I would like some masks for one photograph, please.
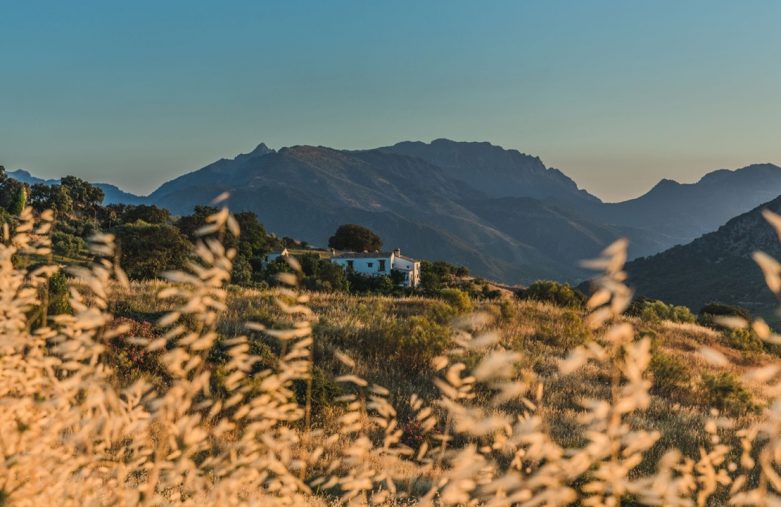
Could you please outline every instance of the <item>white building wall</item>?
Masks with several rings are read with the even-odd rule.
[[[331,261],[347,269],[352,261],[352,268],[356,273],[373,276],[389,275],[392,267],[392,257],[379,257],[375,258],[357,258],[351,259],[335,258]],[[381,269],[383,264],[384,262],[384,269]]]

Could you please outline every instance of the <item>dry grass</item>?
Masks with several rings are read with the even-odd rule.
[[[766,351],[731,347],[723,333],[693,325],[654,324],[621,316],[632,296],[624,284],[625,243],[617,242],[591,265],[603,273],[586,313],[511,299],[480,303],[470,315],[439,300],[301,293],[295,275],[282,275],[286,288],[267,293],[228,286],[234,253],[219,242],[227,229],[237,234],[234,218],[225,208],[210,218],[187,271],[165,274],[165,281],[130,284],[115,263],[111,236],[94,237],[95,263],[72,269],[71,314],[47,316],[46,281],[59,267],[52,264],[49,242],[52,214],[36,218],[26,209],[13,236],[7,234],[0,253],[0,505],[453,505],[524,506],[645,504],[650,505],[778,505],[781,500],[781,411],[778,356]],[[771,288],[781,292],[781,267],[770,258],[758,256]],[[751,326],[756,336],[774,345],[781,339],[760,322],[729,322],[730,326]]]

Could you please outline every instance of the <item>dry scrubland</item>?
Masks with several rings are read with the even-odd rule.
[[[516,300],[472,301],[451,292],[448,300],[335,295],[297,291],[295,275],[281,274],[285,288],[261,293],[228,285],[233,251],[223,249],[219,238],[236,224],[226,209],[211,217],[187,272],[168,273],[161,282],[129,283],[116,264],[111,236],[94,237],[95,264],[71,269],[70,313],[48,317],[47,278],[61,267],[48,264],[51,213],[35,219],[28,209],[0,249],[0,452],[0,505],[320,505],[343,504],[408,505],[781,505],[781,423],[779,339],[763,322],[722,322],[740,332],[622,317],[632,295],[624,285],[625,243],[615,243],[591,266],[601,272],[587,312]],[[770,258],[757,256],[771,289],[781,290],[781,267]]]

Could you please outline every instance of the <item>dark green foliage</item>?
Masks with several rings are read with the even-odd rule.
[[[69,290],[67,276],[61,271],[59,271],[50,277],[48,284],[48,315],[51,316],[70,313],[71,309],[69,302]]]
[[[16,190],[14,201],[12,207],[9,211],[15,215],[19,215],[23,211],[26,206],[27,202],[27,189],[26,185],[20,185]]]
[[[459,266],[442,261],[435,261],[433,262],[425,260],[421,262],[421,287],[425,290],[435,291],[442,288],[453,284],[457,278],[468,276],[468,269],[462,266]]]
[[[734,416],[744,415],[756,409],[751,395],[734,375],[728,371],[723,373],[715,374],[704,373],[702,376],[702,393],[706,404],[723,412],[729,415]]]
[[[84,214],[94,216],[97,209],[101,204],[104,197],[103,191],[99,188],[81,179],[74,176],[65,176],[61,181],[60,186],[67,190],[73,204],[73,211],[79,214]]]
[[[647,322],[653,322],[668,321],[680,323],[692,323],[696,321],[696,317],[687,307],[681,306],[668,305],[662,301],[648,298],[640,298],[632,302],[626,313],[629,315],[638,317]]]
[[[276,241],[268,235],[264,227],[258,220],[256,214],[249,212],[242,212],[234,215],[240,229],[240,234],[238,238],[227,231],[224,241],[225,247],[237,249],[237,255],[234,261],[234,283],[243,284],[268,280],[269,274],[263,265],[263,257],[269,252]],[[197,239],[196,231],[205,225],[208,216],[218,212],[216,208],[205,206],[195,206],[193,214],[181,217],[175,224],[178,229],[193,242]]]
[[[410,372],[417,372],[429,366],[432,359],[443,352],[451,344],[450,329],[446,324],[439,324],[422,315],[413,315],[406,318],[387,323],[380,328],[369,329],[358,335],[353,346],[361,353],[375,360],[401,365]]]
[[[51,209],[60,216],[66,216],[71,214],[74,208],[72,199],[67,189],[60,185],[35,184],[31,186],[28,202],[37,211],[43,211],[47,209]]]
[[[55,231],[52,236],[52,249],[54,254],[70,258],[74,258],[78,257],[86,252],[87,248],[86,242],[81,237],[61,231]]]
[[[765,346],[764,342],[753,332],[749,329],[741,328],[735,329],[725,329],[723,333],[725,343],[732,348],[748,352],[760,352],[764,350]]]
[[[146,377],[154,385],[166,384],[170,379],[166,369],[159,360],[159,352],[150,352],[145,347],[129,343],[127,339],[135,337],[149,339],[157,338],[158,331],[153,324],[147,321],[138,321],[127,318],[121,317],[116,319],[116,324],[129,326],[129,331],[112,339],[106,352],[108,361],[113,367],[115,376],[120,385],[125,386],[142,377]]]
[[[367,251],[371,252],[381,250],[383,242],[380,237],[369,229],[360,225],[354,224],[340,225],[334,235],[329,238],[328,246],[333,249],[360,252]]]
[[[237,256],[234,260],[233,265],[233,269],[231,277],[231,282],[240,285],[249,285],[253,280],[253,271],[251,263],[244,256]]]
[[[525,289],[519,289],[515,295],[521,299],[552,303],[557,306],[575,308],[581,308],[585,305],[586,298],[583,293],[567,284],[551,281],[536,281]]]
[[[0,166],[0,207],[6,211],[13,214],[18,215],[18,207],[20,194],[26,187],[24,184],[12,178],[7,175],[3,166]]]
[[[125,206],[125,208],[121,214],[121,223],[131,223],[139,220],[151,224],[161,224],[168,223],[171,218],[170,212],[166,209],[158,207],[154,205],[139,205],[135,206]]]
[[[691,372],[685,362],[674,356],[662,353],[658,351],[654,351],[650,365],[650,369],[653,376],[653,382],[652,391],[665,396],[669,396],[675,392],[686,388],[690,381],[691,376]]]
[[[348,272],[346,276],[349,284],[350,291],[354,293],[371,293],[388,294],[393,292],[396,286],[390,276],[373,276],[352,272]]]
[[[329,261],[330,260],[320,258],[318,254],[305,254],[297,257],[302,269],[304,276],[302,283],[304,287],[310,290],[327,291],[346,291],[349,286],[346,274],[342,267]]]
[[[143,279],[157,277],[161,272],[182,268],[189,255],[191,246],[187,239],[176,227],[165,224],[148,224],[141,222],[131,224],[125,224],[115,229],[121,255],[121,264],[130,278]]]
[[[752,320],[750,312],[746,309],[736,305],[732,305],[717,303],[711,303],[704,306],[700,311],[697,317],[697,321],[702,325],[718,329],[725,329],[717,321],[719,317],[738,317],[748,321]]]
[[[467,293],[457,288],[444,288],[438,292],[439,297],[446,301],[457,313],[465,313],[472,310],[472,303]]]
[[[337,383],[318,366],[313,366],[312,371],[311,405],[312,413],[316,416],[322,415],[323,409],[329,407],[334,406],[338,397],[344,393],[341,385]],[[307,383],[301,379],[294,382],[294,389],[297,402],[302,406],[306,405]]]

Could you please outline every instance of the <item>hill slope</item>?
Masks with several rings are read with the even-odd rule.
[[[683,184],[670,180],[662,180],[652,190],[638,198],[618,203],[608,203],[582,208],[595,221],[656,231],[665,235],[664,248],[686,243],[706,233],[713,231],[730,219],[776,197],[781,194],[781,167],[771,164],[756,164],[732,171],[723,169],[708,173],[695,183]]]
[[[764,208],[781,214],[781,196],[750,211],[730,220],[716,231],[705,235],[686,245],[678,246],[654,256],[638,259],[627,265],[630,281],[640,295],[662,299],[669,302],[686,305],[697,310],[707,303],[716,301],[744,306],[765,314],[777,305],[772,293],[767,288],[760,270],[751,257],[754,251],[761,250],[775,257],[781,257],[781,246],[774,231],[760,214]]]
[[[202,169],[168,182],[150,195],[150,200],[177,213],[187,213],[195,204],[207,202],[219,192],[230,191],[233,209],[254,211],[271,231],[301,238],[322,246],[338,224],[356,222],[376,230],[388,245],[398,246],[416,256],[462,263],[481,275],[513,282],[526,282],[539,278],[579,278],[583,274],[577,266],[577,260],[596,254],[605,243],[626,233],[624,229],[605,227],[561,212],[534,199],[508,199],[502,201],[452,175],[451,171],[421,159],[378,150],[350,152],[321,147],[297,146],[276,152],[264,149],[229,160],[221,160]],[[554,238],[567,255],[551,256],[547,246]],[[500,225],[494,224],[510,214],[518,219],[517,227],[506,221]]]

